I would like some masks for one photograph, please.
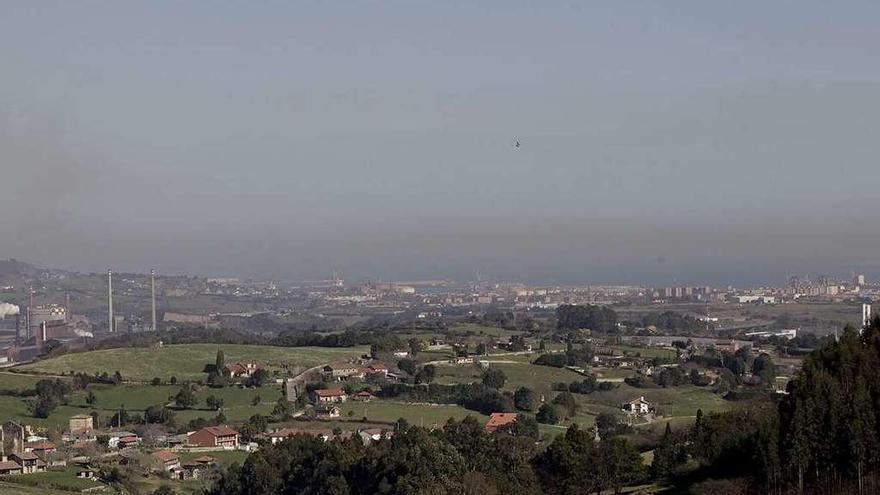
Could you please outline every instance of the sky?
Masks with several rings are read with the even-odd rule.
[[[399,280],[484,277],[538,283],[779,284],[791,273],[845,276],[855,270],[879,278],[880,136],[880,3],[874,1],[604,2],[531,2],[507,1],[270,2],[5,2],[0,28],[0,257],[83,271],[123,270],[284,279],[326,278],[335,270],[348,279]]]

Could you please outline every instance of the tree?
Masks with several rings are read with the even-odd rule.
[[[431,383],[435,379],[436,373],[436,366],[428,364],[422,367],[418,372],[415,378],[417,383]]]
[[[477,346],[475,350],[475,354],[478,355],[487,355],[488,353],[488,349],[486,344],[482,342],[480,342]]]
[[[536,420],[540,423],[554,425],[558,423],[560,419],[558,411],[554,405],[545,403],[540,407],[536,416]]]
[[[398,368],[412,376],[416,375],[416,365],[415,361],[411,359],[405,358],[398,361]]]
[[[225,374],[225,357],[222,349],[218,349],[216,354],[214,371],[219,374]]]
[[[169,384],[174,385],[178,384],[177,383],[177,377],[175,376],[171,376],[169,380]]]
[[[617,323],[617,316],[615,312],[609,308],[601,306],[597,306],[589,305],[562,305],[557,308],[557,327],[560,329],[569,330],[588,329],[594,332],[613,334],[620,332]]]
[[[644,473],[639,452],[622,438],[616,437],[599,442],[597,453],[597,483],[595,488],[597,492],[606,489],[612,489],[615,494],[619,494],[624,486],[631,484],[641,479]]]
[[[85,401],[89,406],[94,407],[97,403],[97,398],[93,391],[91,390],[90,390],[86,397]]]
[[[751,370],[753,374],[760,377],[762,382],[766,386],[774,386],[777,372],[776,367],[771,358],[768,354],[762,353],[753,361]]]
[[[259,368],[251,374],[251,376],[246,380],[245,385],[251,387],[261,387],[270,380],[270,375],[268,371],[262,368]]]
[[[506,381],[506,375],[501,369],[491,368],[483,372],[482,377],[482,384],[493,389],[502,389]]]
[[[206,398],[206,406],[210,409],[215,410],[219,410],[223,407],[224,401],[222,398],[215,397],[214,395],[211,395]]]
[[[571,393],[566,391],[559,394],[552,400],[553,404],[559,406],[565,414],[567,418],[573,418],[577,412],[578,406],[576,399]]]
[[[146,423],[162,424],[169,423],[173,420],[174,416],[173,412],[160,405],[154,405],[147,407],[144,413],[144,419]]]
[[[539,401],[536,393],[527,387],[519,387],[514,394],[514,404],[517,409],[524,411],[534,411]]]
[[[408,342],[409,349],[410,351],[410,355],[415,356],[422,350],[422,341],[416,338],[411,338]]]
[[[272,414],[273,417],[280,421],[288,420],[292,415],[294,411],[293,403],[289,402],[285,397],[280,397],[277,401],[273,409]]]
[[[155,490],[154,492],[153,490],[153,495],[174,495],[176,494],[175,490],[170,487],[166,485],[163,485]]]
[[[175,402],[178,408],[189,409],[196,405],[198,401],[192,389],[189,385],[184,385],[179,391],[175,397]]]
[[[654,457],[651,466],[652,475],[656,478],[666,479],[672,476],[675,467],[678,460],[677,447],[673,438],[670,424],[667,423],[663,437],[659,446],[654,451]]]
[[[151,381],[151,385],[153,386],[157,386],[161,385],[161,379],[158,377],[154,377]]]

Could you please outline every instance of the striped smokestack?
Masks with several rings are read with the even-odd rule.
[[[108,331],[112,333],[114,330],[113,299],[112,284],[112,271],[108,269]]]
[[[152,321],[152,331],[157,331],[156,312],[156,305],[155,282],[155,269],[151,269],[150,276],[151,274],[151,299]]]

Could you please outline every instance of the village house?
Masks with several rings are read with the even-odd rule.
[[[165,450],[161,451],[158,451],[151,454],[151,459],[154,469],[161,471],[172,471],[172,470],[180,467],[180,459],[179,455],[170,451]]]
[[[39,440],[32,442],[25,442],[23,450],[25,452],[32,452],[42,458],[46,454],[52,453],[56,451],[55,444],[47,440]]]
[[[650,413],[650,403],[642,396],[639,397],[628,402],[622,404],[622,409],[625,413],[635,415],[642,415]]]
[[[0,456],[0,475],[9,475],[22,474],[22,466],[18,463],[12,460],[9,460],[7,456],[3,455],[4,456]]]
[[[329,379],[340,381],[351,379],[362,379],[365,375],[364,370],[358,365],[350,363],[334,363],[325,366],[323,369],[324,375]]]
[[[312,435],[322,439],[325,442],[334,436],[330,430],[307,430],[292,428],[281,428],[267,434],[266,436],[273,445],[285,440],[296,435]]]
[[[383,363],[379,362],[375,362],[366,366],[364,371],[367,376],[378,376],[380,375],[384,377],[387,376],[389,371],[387,366]]]
[[[499,413],[492,413],[484,427],[486,432],[493,433],[503,426],[509,425],[513,423],[517,420],[518,413]]]
[[[318,389],[313,391],[313,399],[316,404],[341,403],[347,401],[347,395],[342,388],[333,388],[331,389]]]
[[[93,424],[93,417],[89,415],[74,415],[69,418],[69,432],[74,435],[83,432],[88,432],[94,429]]]
[[[341,416],[341,411],[338,407],[331,405],[326,404],[322,404],[315,407],[316,417],[320,419],[326,419],[337,418]]]
[[[392,439],[394,432],[389,430],[384,430],[380,428],[368,428],[370,429],[359,430],[358,434],[365,446],[372,443],[377,442],[383,439]]]
[[[250,377],[255,372],[260,369],[264,369],[263,365],[257,363],[247,362],[235,362],[225,364],[225,368],[231,378],[242,377]]]
[[[209,426],[188,435],[187,440],[187,445],[191,447],[202,447],[232,449],[237,448],[239,444],[239,432],[226,426]]]
[[[117,432],[112,432],[109,434],[107,444],[109,448],[115,448],[122,449],[135,446],[139,444],[141,439],[135,433],[127,431],[121,431]]]
[[[76,469],[76,478],[96,480],[97,476],[97,471],[88,465],[79,465]]]
[[[352,400],[357,401],[363,402],[367,402],[371,401],[374,397],[369,391],[363,390],[352,396]]]
[[[27,474],[46,471],[46,463],[35,454],[32,452],[24,452],[20,453],[14,453],[9,456],[9,460],[13,461],[20,465],[23,474]]]

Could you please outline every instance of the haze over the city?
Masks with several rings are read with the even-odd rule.
[[[853,269],[880,276],[878,212],[880,180],[880,68],[876,59],[880,5],[875,2],[683,2],[542,3],[500,2],[233,3],[18,2],[5,4],[0,29],[0,256],[80,270],[124,270],[263,277],[327,277],[334,269],[346,277],[398,279],[485,276],[541,282],[777,283],[793,272],[844,275]]]

